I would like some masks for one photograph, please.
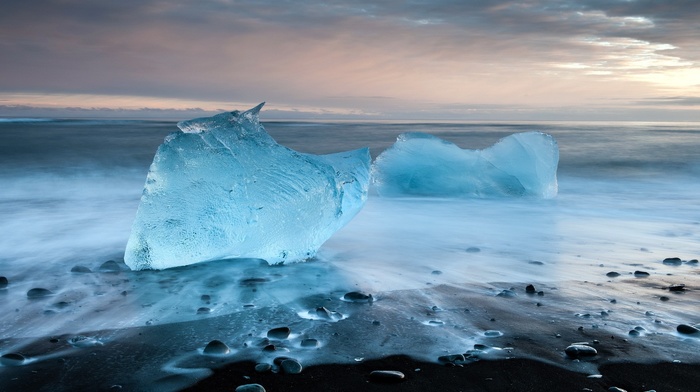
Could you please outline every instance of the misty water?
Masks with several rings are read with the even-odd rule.
[[[490,298],[509,288],[530,283],[572,295],[552,307],[569,316],[606,309],[612,292],[631,303],[618,309],[619,319],[609,323],[610,332],[624,335],[637,324],[685,343],[673,330],[678,323],[697,323],[696,302],[670,301],[664,313],[664,327],[644,318],[634,299],[649,294],[636,286],[611,286],[607,272],[617,271],[630,280],[632,271],[645,270],[660,281],[696,279],[700,267],[686,261],[700,257],[700,123],[505,123],[268,122],[262,115],[262,123],[278,143],[299,151],[322,154],[369,146],[373,158],[392,144],[400,132],[427,132],[469,149],[482,149],[515,132],[540,131],[553,135],[560,147],[559,194],[554,199],[522,198],[443,199],[437,198],[382,198],[371,191],[363,211],[321,247],[316,258],[306,263],[270,266],[259,260],[223,260],[161,271],[128,272],[121,262],[148,168],[157,147],[176,126],[170,121],[0,120],[0,276],[8,277],[8,288],[0,290],[0,353],[19,352],[33,341],[56,336],[96,335],[96,345],[107,348],[136,328],[144,334],[150,329],[178,339],[177,349],[164,349],[152,364],[162,372],[197,374],[196,360],[209,340],[219,339],[236,348],[229,359],[262,358],[248,349],[272,327],[291,326],[290,347],[299,349],[300,339],[311,336],[319,339],[320,349],[295,354],[309,363],[348,361],[398,353],[433,359],[458,345],[467,346],[483,339],[486,327],[463,316],[467,304],[456,302],[454,288]],[[359,347],[352,339],[344,343],[332,340],[337,331],[361,333],[372,324],[395,330],[369,337]],[[372,293],[373,305],[348,303],[340,298],[349,291]],[[342,314],[342,318],[320,320],[314,309],[322,306]],[[34,287],[51,290],[49,298],[29,299],[26,293]],[[99,271],[106,260],[116,260],[122,271]],[[680,267],[661,263],[667,256],[686,260]],[[70,272],[74,266],[88,267],[92,273]],[[659,348],[655,354],[664,357],[674,354]],[[37,361],[59,354],[34,355]],[[522,310],[523,321],[531,314]]]

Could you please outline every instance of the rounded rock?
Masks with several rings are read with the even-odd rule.
[[[99,267],[99,272],[117,273],[121,271],[121,267],[116,261],[112,260],[109,260],[105,262]]]
[[[627,392],[627,390],[617,387],[613,386],[613,387],[608,388],[608,392]]]
[[[266,392],[265,388],[262,385],[258,384],[245,384],[238,386],[235,390],[235,392]]]
[[[684,324],[681,324],[677,326],[677,332],[684,334],[691,335],[700,333],[700,330],[696,327]]]
[[[23,365],[26,359],[24,356],[18,353],[7,353],[9,354],[2,355],[0,358],[0,363],[4,366],[19,366]]]
[[[373,302],[373,298],[371,294],[367,294],[360,292],[348,292],[343,296],[343,300],[350,302],[363,303],[368,302],[366,303],[370,303]]]
[[[85,266],[79,265],[75,265],[77,266],[72,267],[71,272],[74,273],[91,273],[92,271],[91,269]]]
[[[634,276],[639,278],[643,278],[651,276],[650,275],[649,273],[645,271],[638,270],[634,272]]]
[[[567,356],[573,359],[583,358],[588,357],[592,357],[597,355],[597,350],[594,348],[586,345],[580,344],[573,344],[564,349]]]
[[[222,355],[230,353],[230,348],[224,343],[218,340],[211,340],[206,346],[203,350],[204,354],[213,355]]]
[[[207,307],[200,307],[199,309],[198,307],[196,314],[207,314],[211,313],[211,309]]]
[[[319,343],[317,339],[308,338],[310,339],[305,339],[301,341],[301,347],[309,348],[318,347]]]
[[[612,278],[621,276],[620,275],[620,273],[613,271],[606,273],[606,276]]]
[[[530,284],[528,285],[527,285],[525,289],[526,293],[531,294],[535,294],[537,291],[534,286],[535,285]]]
[[[680,265],[682,264],[682,260],[680,258],[676,257],[673,257],[669,258],[665,258],[662,262],[663,264],[670,265]]]
[[[266,363],[259,363],[255,365],[255,371],[259,373],[266,373],[270,371],[272,367],[270,364]]]
[[[4,289],[7,288],[8,284],[9,284],[8,279],[4,276],[0,276],[0,289]]]
[[[271,329],[267,332],[267,337],[271,339],[283,340],[288,338],[291,332],[290,328],[288,327],[280,327]]]
[[[299,374],[301,373],[303,368],[301,364],[296,360],[292,358],[290,358],[282,361],[279,366],[285,374]]]
[[[400,382],[404,380],[405,376],[402,372],[393,370],[374,370],[369,375],[369,380],[376,382],[391,383]]]
[[[682,292],[686,290],[685,288],[685,284],[675,284],[668,287],[669,291],[674,292]]]
[[[32,288],[26,294],[28,298],[33,299],[46,297],[50,296],[54,294],[53,292],[47,289],[41,288]]]

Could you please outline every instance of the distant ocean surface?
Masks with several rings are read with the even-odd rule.
[[[482,149],[515,132],[539,131],[554,135],[560,148],[559,195],[551,200],[523,198],[472,199],[383,199],[372,193],[360,214],[321,248],[317,258],[343,278],[346,285],[372,292],[425,287],[426,273],[439,268],[444,274],[430,277],[437,283],[583,279],[601,276],[599,264],[611,268],[661,260],[666,257],[696,258],[700,257],[700,123],[544,122],[540,123],[338,122],[298,122],[264,121],[263,126],[281,144],[298,151],[323,154],[369,146],[373,158],[390,146],[401,132],[427,132],[458,144],[461,148]],[[166,135],[177,130],[175,122],[163,121],[8,119],[0,121],[0,275],[26,287],[62,285],[50,282],[51,274],[67,273],[76,263],[95,268],[108,258],[122,258],[151,159]],[[545,269],[533,270],[532,261],[550,266]],[[132,322],[140,324],[145,316],[137,314]],[[7,308],[17,307],[7,295]],[[179,319],[160,315],[161,322]]]

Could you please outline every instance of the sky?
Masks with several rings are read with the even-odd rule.
[[[324,1],[144,0],[3,0],[0,15],[0,116],[174,117],[187,118],[200,114],[249,108],[265,100],[262,118],[441,120],[557,120],[700,121],[700,1],[694,0],[551,0],[514,1],[504,0]]]

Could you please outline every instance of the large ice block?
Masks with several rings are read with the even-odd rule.
[[[289,261],[300,261],[313,257],[318,248],[336,231],[348,222],[362,207],[366,199],[369,181],[370,157],[368,148],[326,155],[316,155],[297,152],[276,143],[259,122],[258,114],[262,104],[245,112],[234,111],[178,123],[181,131],[169,135],[158,149],[150,168],[124,257],[126,264],[133,269],[160,269],[225,258],[262,258],[273,264]]]
[[[551,198],[556,196],[558,189],[556,176],[559,156],[558,146],[554,138],[550,135],[538,132],[525,132],[511,135],[502,139],[491,147],[481,150],[464,150],[452,143],[431,135],[422,133],[411,133],[401,134],[394,145],[380,154],[375,161],[372,168],[373,183],[380,195],[385,196],[483,197],[496,196],[533,196],[545,198]]]

